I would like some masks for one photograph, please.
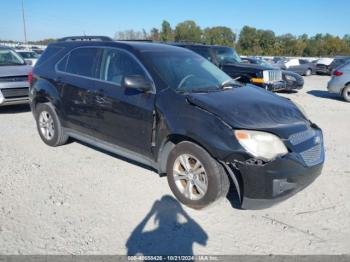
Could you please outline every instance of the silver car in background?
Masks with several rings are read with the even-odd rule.
[[[350,62],[347,62],[347,63],[339,67],[333,72],[332,77],[328,84],[327,88],[329,92],[339,94],[343,97],[345,101],[350,102]]]
[[[16,53],[13,49],[6,47],[0,46],[0,106],[7,105],[27,103],[29,102],[29,89],[28,74],[32,71],[32,67],[27,65],[22,57]]]

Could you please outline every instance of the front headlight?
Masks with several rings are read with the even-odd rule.
[[[276,158],[276,157],[285,155],[289,152],[286,147],[280,138],[270,133],[260,131],[240,130],[236,130],[235,135],[241,146],[247,150],[250,154],[259,159],[266,161],[270,161]]]
[[[294,81],[294,82],[298,80],[293,76],[289,75],[285,75],[285,78],[290,81]]]

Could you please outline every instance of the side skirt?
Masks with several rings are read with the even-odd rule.
[[[156,162],[149,158],[124,148],[107,142],[82,133],[65,127],[65,131],[68,136],[101,149],[115,154],[125,158],[142,164],[153,168],[157,170],[158,170],[158,165]]]

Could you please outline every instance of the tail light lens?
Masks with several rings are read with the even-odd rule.
[[[32,85],[33,79],[33,73],[31,70],[28,74],[28,80],[30,85]]]
[[[343,72],[337,71],[338,70],[334,71],[333,75],[335,76],[339,76],[343,75]]]

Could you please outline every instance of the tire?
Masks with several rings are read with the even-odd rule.
[[[228,176],[222,165],[209,155],[208,152],[201,147],[191,142],[186,141],[178,143],[170,153],[167,162],[167,179],[171,190],[178,200],[185,205],[195,209],[201,209],[209,205],[222,197],[226,196],[229,190],[230,184]],[[185,170],[183,163],[188,164],[190,167]],[[185,159],[189,160],[187,162],[183,160]],[[189,188],[191,190],[185,190]]]
[[[342,95],[344,99],[346,102],[350,102],[350,84],[346,85],[342,92]]]
[[[53,106],[49,103],[41,103],[36,106],[35,111],[35,117],[37,125],[37,129],[42,140],[46,144],[50,146],[54,147],[62,145],[66,143],[69,137],[65,133],[63,128]]]
[[[312,70],[311,69],[307,69],[305,73],[305,76],[311,76],[312,74]]]

